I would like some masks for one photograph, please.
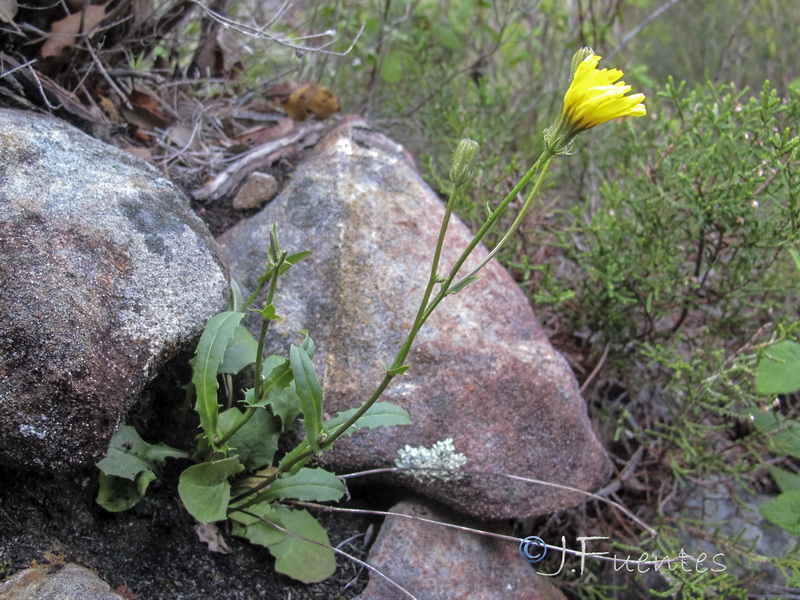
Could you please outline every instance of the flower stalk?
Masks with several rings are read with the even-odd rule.
[[[581,132],[619,117],[645,115],[644,94],[638,93],[630,95],[631,87],[621,80],[623,73],[616,69],[597,69],[600,58],[591,48],[582,48],[573,56],[569,86],[565,94],[561,110],[551,126],[544,131],[544,149],[541,155],[487,219],[457,259],[446,277],[441,277],[438,273],[442,250],[457,194],[473,175],[479,146],[473,140],[462,140],[455,151],[450,177],[454,185],[447,202],[436,244],[427,283],[411,329],[390,366],[383,365],[386,372],[382,380],[370,397],[350,419],[318,441],[320,450],[327,449],[367,412],[374,405],[396,376],[405,372],[408,367],[405,362],[420,329],[445,297],[458,292],[477,278],[476,274],[505,246],[519,227],[538,196],[553,160],[558,155],[571,154],[574,138]],[[536,178],[522,206],[511,225],[491,252],[468,274],[456,280],[465,262],[506,211],[511,202]],[[238,502],[266,487],[282,475],[306,463],[314,454],[307,439],[284,457],[275,473],[256,486],[238,496],[234,501]],[[243,510],[258,499],[253,498],[248,502],[232,507],[231,511]],[[433,290],[438,283],[440,287],[436,295]]]

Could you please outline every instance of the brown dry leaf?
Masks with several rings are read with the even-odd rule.
[[[198,523],[193,527],[200,541],[207,544],[210,551],[220,553],[226,554],[230,553],[230,549],[219,531],[215,523],[203,524]]]
[[[128,100],[133,109],[130,109],[123,105],[118,108],[128,123],[140,127],[151,129],[156,128],[165,129],[169,126],[171,121],[163,111],[155,98],[147,93],[135,90],[129,95]]]
[[[262,483],[264,478],[272,476],[277,472],[277,467],[269,466],[257,471],[254,475],[236,483],[236,488],[250,489]]]
[[[253,147],[262,145],[282,137],[291,133],[295,126],[295,122],[291,119],[286,117],[280,119],[273,125],[257,127],[246,131],[234,137],[234,141],[247,147]]]
[[[123,120],[113,101],[109,97],[101,95],[97,102],[98,105],[114,124],[119,124],[123,122]]]
[[[55,57],[61,54],[63,50],[76,44],[78,35],[84,32],[91,32],[106,16],[106,4],[101,5],[91,5],[86,7],[85,14],[83,18],[83,32],[80,31],[82,20],[82,11],[77,12],[51,24],[51,33],[49,38],[45,41],[40,50],[41,58]]]
[[[227,78],[235,78],[244,68],[243,61],[243,50],[231,31],[224,29],[220,30],[206,38],[196,53],[193,61],[193,65],[202,77]]]
[[[0,21],[8,23],[12,23],[14,18],[17,13],[18,9],[17,0],[0,0]]]
[[[340,110],[340,105],[335,95],[329,89],[317,84],[307,84],[292,92],[282,104],[283,108],[288,116],[296,121],[302,121],[312,116],[318,120],[324,120]]]

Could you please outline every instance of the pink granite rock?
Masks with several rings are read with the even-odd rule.
[[[550,345],[522,291],[499,263],[492,262],[481,272],[482,278],[454,296],[447,297],[422,330],[408,360],[410,372],[395,379],[383,398],[407,408],[414,425],[361,431],[338,442],[322,461],[337,472],[392,466],[405,445],[430,447],[438,441],[452,437],[456,452],[468,458],[463,468],[474,473],[447,483],[416,480],[407,474],[391,474],[388,480],[406,485],[461,511],[485,519],[519,518],[539,515],[581,502],[585,496],[565,490],[511,480],[500,474],[530,477],[587,490],[597,488],[607,475],[608,459],[594,434],[573,374],[565,361]],[[323,139],[296,171],[285,190],[261,212],[218,238],[230,258],[231,274],[247,290],[252,290],[265,264],[270,227],[277,222],[282,247],[290,252],[312,249],[313,255],[293,268],[281,282],[275,302],[279,314],[285,317],[270,340],[271,351],[284,354],[299,329],[307,328],[320,347],[315,362],[325,393],[325,411],[331,415],[364,402],[384,375],[378,360],[390,363],[408,331],[421,298],[444,209],[442,202],[419,176],[401,147],[357,121],[340,127]],[[445,272],[472,237],[465,225],[456,218],[450,225],[440,271]],[[467,266],[476,264],[486,253],[481,246]]]
[[[564,595],[547,579],[538,575],[530,564],[520,558],[517,545],[512,542],[433,524],[423,521],[390,515],[385,521],[367,559],[368,563],[417,598],[428,600],[452,600],[466,598],[473,600],[565,600]],[[442,509],[410,501],[402,501],[389,512],[477,529],[483,529],[480,524],[466,522]],[[409,596],[380,576],[371,572],[369,585],[357,600],[406,600]]]

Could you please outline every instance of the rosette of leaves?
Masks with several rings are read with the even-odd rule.
[[[105,509],[127,510],[143,497],[149,483],[156,478],[155,463],[168,457],[191,458],[197,463],[181,472],[177,491],[187,511],[200,523],[205,524],[231,519],[233,534],[267,548],[276,559],[275,570],[305,583],[323,581],[335,571],[335,557],[326,531],[308,511],[285,504],[291,500],[323,502],[337,501],[346,493],[344,483],[330,471],[305,466],[312,455],[322,453],[325,438],[355,414],[356,409],[342,412],[326,422],[323,418],[323,393],[312,361],[317,346],[305,330],[301,342],[291,344],[287,358],[279,355],[259,356],[268,323],[279,318],[271,301],[277,278],[307,253],[287,257],[277,249],[277,234],[273,231],[269,266],[260,281],[271,282],[268,300],[259,312],[265,324],[257,341],[242,322],[246,315],[238,288],[234,284],[232,309],[218,314],[207,322],[191,363],[193,374],[191,385],[201,430],[194,453],[144,442],[132,427],[123,426],[113,438],[108,457],[98,464],[102,472],[97,500]],[[345,434],[361,429],[411,423],[406,410],[392,404],[377,402]],[[220,403],[220,378],[232,377],[254,364],[254,383],[232,407],[224,408]],[[291,429],[297,418],[302,419],[306,436],[294,450],[277,460],[278,438]],[[286,461],[301,454],[309,458]]]

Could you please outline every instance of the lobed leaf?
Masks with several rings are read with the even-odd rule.
[[[238,374],[241,370],[250,365],[255,363],[258,344],[254,337],[246,327],[246,326],[240,323],[234,332],[234,335],[227,348],[224,355],[223,360],[217,370],[221,374]]]
[[[151,445],[143,440],[132,426],[122,425],[112,438],[107,456],[97,464],[101,472],[96,500],[102,507],[111,512],[119,512],[132,507],[143,498],[150,483],[156,479],[154,462],[160,462],[168,458],[188,458],[188,453],[170,447],[165,444]]]
[[[274,482],[267,490],[258,494],[259,500],[271,502],[282,499],[292,499],[306,501],[337,501],[344,495],[346,490],[344,484],[335,474],[320,468],[302,468],[295,474],[283,477]]]
[[[254,470],[272,463],[274,455],[277,450],[280,430],[272,416],[264,409],[257,409],[253,415],[229,440],[229,445],[236,453],[240,461],[247,470]],[[234,407],[221,413],[219,417],[220,429],[224,432],[229,430],[236,424],[244,413],[239,409]]]

